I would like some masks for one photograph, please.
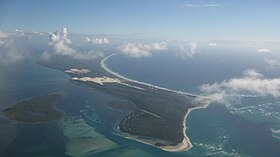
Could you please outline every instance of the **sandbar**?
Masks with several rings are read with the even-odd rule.
[[[65,70],[66,73],[75,74],[86,74],[92,72],[88,69],[80,69],[72,68],[68,70]]]

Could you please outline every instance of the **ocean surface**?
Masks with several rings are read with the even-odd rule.
[[[280,120],[280,103],[279,98],[274,98],[271,96],[260,96],[252,97],[249,95],[240,97],[235,101],[222,104],[213,102],[206,109],[196,110],[192,111],[187,118],[187,134],[194,146],[191,150],[182,153],[191,156],[270,156],[276,157],[280,155],[280,142],[279,138]],[[179,58],[176,52],[160,53],[154,53],[151,57],[145,58],[134,58],[122,55],[116,55],[109,59],[107,65],[110,69],[126,77],[151,84],[176,90],[198,94],[203,94],[198,87],[203,84],[219,82],[233,78],[241,77],[243,72],[248,69],[252,69],[256,70],[269,78],[280,77],[280,73],[271,69],[267,69],[264,65],[264,58],[279,58],[279,56],[272,54],[263,54],[250,50],[226,49],[202,49],[199,53],[192,57],[186,58]]]
[[[93,89],[71,82],[68,75],[60,71],[40,66],[32,60],[23,60],[23,61],[0,67],[0,110],[8,108],[20,101],[34,97],[54,93],[63,94],[63,98],[55,107],[64,112],[66,117],[55,122],[44,124],[26,124],[7,119],[1,111],[0,118],[0,156],[7,157],[63,156],[134,157],[179,157],[216,156],[225,157],[229,156],[280,157],[280,114],[280,100],[272,97],[247,97],[241,98],[240,102],[222,104],[212,103],[205,109],[195,110],[191,112],[187,118],[187,134],[194,146],[190,151],[173,153],[166,152],[150,146],[120,137],[112,133],[112,129],[106,126],[115,125],[113,120],[122,118],[127,112],[109,109],[106,102],[117,99]],[[191,58],[180,58],[175,52],[161,53],[155,53],[150,57],[137,59],[121,55],[113,56],[107,60],[107,66],[114,71],[129,78],[167,88],[198,94],[202,94],[197,87],[205,83],[213,83],[240,76],[245,69],[257,69],[269,77],[280,77],[280,74],[265,69],[262,65],[264,57],[262,53],[252,58],[252,52],[248,51],[236,52],[232,50],[202,51]],[[90,123],[92,119],[98,119],[103,122],[99,125]],[[87,116],[89,120],[83,119],[82,115]]]

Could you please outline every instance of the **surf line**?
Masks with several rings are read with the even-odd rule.
[[[208,99],[207,97],[195,94],[179,91],[173,90],[174,89],[169,89],[167,88],[154,85],[148,83],[135,80],[131,79],[119,74],[120,73],[115,72],[108,68],[106,63],[108,59],[112,57],[121,54],[119,53],[115,53],[110,55],[109,55],[102,59],[100,63],[101,67],[107,72],[115,76],[127,81],[135,83],[140,84],[156,89],[165,90],[165,91],[174,92],[178,94],[186,95],[196,97],[202,97]]]

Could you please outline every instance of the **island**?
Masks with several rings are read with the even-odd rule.
[[[130,79],[116,73],[107,67],[106,62],[107,59],[118,54],[110,54],[103,58],[97,59],[93,61],[82,61],[84,62],[69,58],[60,60],[57,57],[55,61],[40,64],[42,65],[64,71],[74,66],[77,69],[88,69],[95,72],[79,77],[69,72],[70,78],[73,83],[89,89],[93,88],[93,89],[110,95],[119,99],[124,100],[134,105],[128,108],[132,110],[124,118],[118,121],[118,125],[112,125],[114,134],[153,146],[166,151],[181,151],[190,149],[192,145],[186,133],[186,122],[187,116],[192,110],[205,107],[212,101],[205,97],[189,93],[182,92],[161,87]],[[108,105],[114,108],[126,108],[129,106],[121,104],[111,103]]]
[[[58,119],[62,117],[63,114],[59,111],[56,110],[53,105],[62,98],[62,95],[58,94],[50,94],[52,95],[48,95],[36,97],[29,100],[27,100],[20,102],[16,104],[12,107],[8,108],[3,111],[5,116],[9,118],[20,122],[35,123],[41,123],[53,121]]]

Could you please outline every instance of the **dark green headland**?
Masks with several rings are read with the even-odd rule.
[[[12,107],[8,108],[3,111],[5,115],[6,116],[11,119],[22,122],[35,123],[40,123],[53,121],[58,119],[62,117],[63,114],[55,109],[53,105],[62,98],[62,95],[58,94],[50,94],[52,95],[47,95],[33,98],[28,100],[23,101],[16,104]]]

